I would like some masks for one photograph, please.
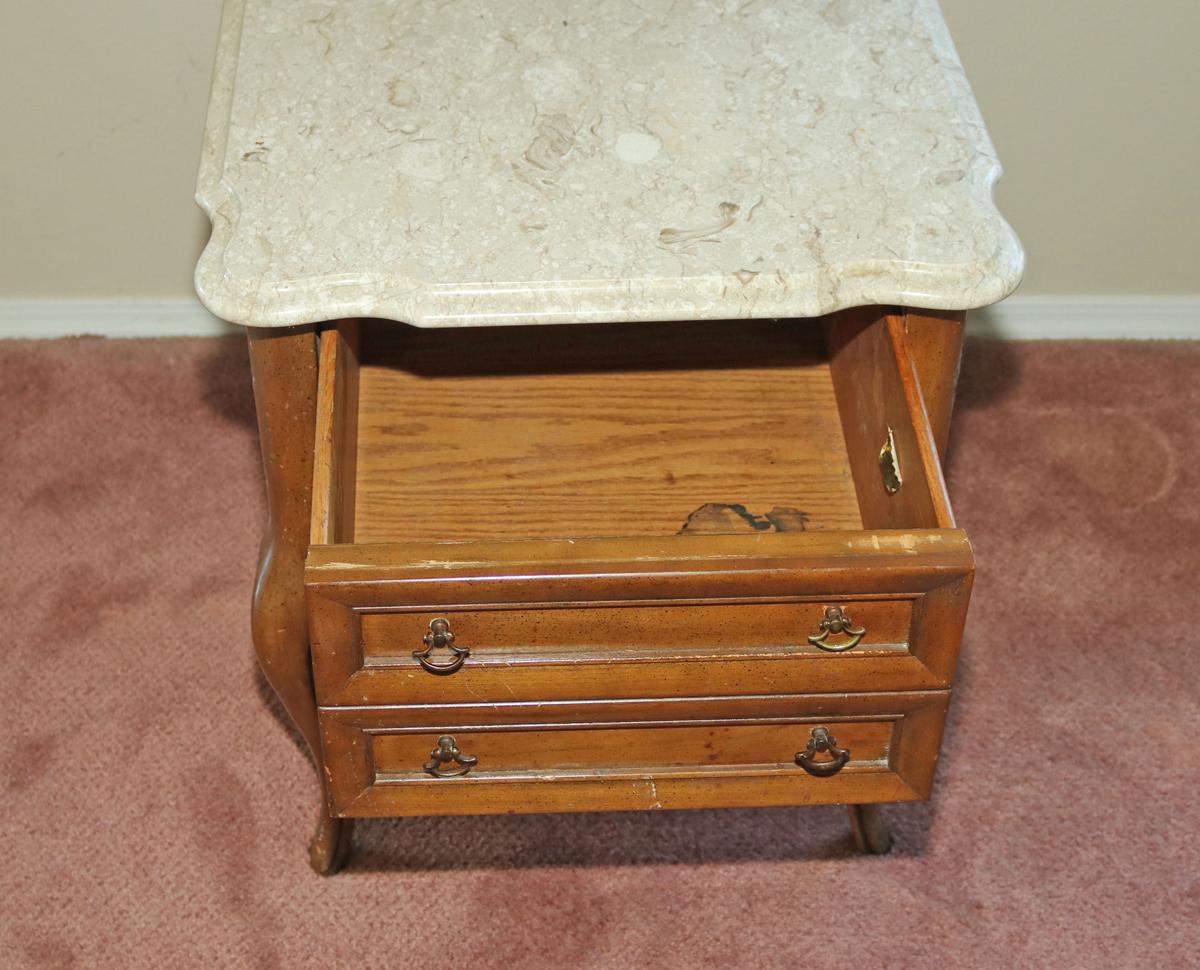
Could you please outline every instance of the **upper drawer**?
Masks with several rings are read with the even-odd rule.
[[[799,322],[743,321],[736,324],[478,331],[469,335],[344,326],[323,335],[311,546],[307,571],[317,695],[325,705],[456,702],[468,699],[610,697],[923,689],[948,686],[953,675],[973,567],[969,544],[953,524],[930,428],[900,317],[854,310],[815,326]]]
[[[462,560],[401,561],[391,546],[373,550],[390,558],[354,564],[332,560],[336,550],[322,547],[310,553],[310,625],[318,700],[325,705],[439,703],[520,698],[543,699],[919,689],[947,686],[952,679],[969,593],[972,557],[960,532],[867,536],[851,534],[728,536],[696,538],[698,558],[673,558],[676,542],[586,540],[456,546]]]

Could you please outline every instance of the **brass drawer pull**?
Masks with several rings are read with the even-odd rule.
[[[423,639],[426,649],[422,651],[413,651],[413,656],[427,672],[439,675],[451,674],[459,669],[470,654],[469,648],[455,645],[455,634],[450,630],[449,621],[443,618],[438,618],[430,621],[430,632],[424,635]],[[449,649],[454,658],[449,662],[444,664],[432,663],[429,658],[434,649],[442,647]]]
[[[886,492],[890,495],[899,491],[902,486],[903,482],[894,436],[893,430],[888,426],[886,440],[880,452],[879,459],[883,481]]]
[[[438,738],[437,746],[431,753],[431,760],[424,765],[424,771],[435,777],[452,777],[466,775],[477,762],[477,757],[462,754],[453,736],[442,736]],[[450,763],[456,763],[459,767],[449,770],[443,770],[442,766]]]
[[[832,776],[842,769],[850,760],[850,751],[837,746],[836,738],[829,733],[827,728],[822,726],[812,729],[810,740],[805,751],[796,754],[795,762],[812,776],[823,777]],[[819,762],[815,759],[818,753],[828,753],[833,760]]]
[[[819,634],[808,636],[810,643],[822,649],[833,652],[842,652],[850,650],[860,642],[867,631],[863,628],[855,629],[852,621],[839,606],[826,607],[824,617],[819,625]],[[843,643],[830,644],[827,639],[831,634],[844,634],[851,639]]]

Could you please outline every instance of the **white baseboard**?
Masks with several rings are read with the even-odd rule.
[[[1200,339],[1200,296],[1017,296],[998,305],[969,314],[968,334],[1012,340],[1037,339]],[[214,317],[196,299],[0,299],[0,338],[54,338],[85,335],[116,337],[213,336],[236,334],[241,330]]]
[[[49,339],[74,336],[139,337],[218,336],[238,333],[240,329],[216,318],[195,298],[21,299],[0,299],[0,338],[37,338]]]
[[[969,313],[967,331],[969,335],[1011,340],[1049,339],[1200,339],[1200,296],[1055,296],[1017,295],[997,305]]]

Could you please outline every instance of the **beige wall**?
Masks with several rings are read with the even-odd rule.
[[[1200,32],[1198,0],[942,0],[946,14],[1008,174],[998,192],[1002,208],[1026,244],[1029,262],[1023,293],[1200,293],[1200,198],[1193,170],[1200,158],[1200,61],[1192,52]],[[219,0],[19,0],[5,4],[0,49],[0,297],[190,296],[192,268],[208,228],[191,200],[219,12]]]
[[[1200,153],[1200,61],[1193,52],[1200,35],[1200,2],[1193,0],[942,0],[943,8],[1006,172],[996,193],[1001,207],[1027,247],[1027,268],[1022,293],[1143,293],[1200,294],[1200,192],[1196,169]]]
[[[191,272],[207,228],[192,198],[220,7],[218,0],[5,0],[0,25],[0,296],[183,296],[191,293]]]

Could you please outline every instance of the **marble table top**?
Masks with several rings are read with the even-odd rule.
[[[849,306],[877,304],[958,310],[994,303],[1016,288],[1024,253],[991,198],[1001,169],[935,0],[226,0],[197,195],[214,228],[195,275],[198,293],[218,317],[251,326],[283,326],[350,317],[383,317],[431,328],[510,324],[815,316]]]

